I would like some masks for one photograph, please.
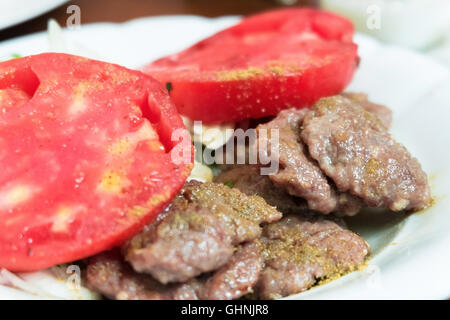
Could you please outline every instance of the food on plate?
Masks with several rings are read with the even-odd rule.
[[[203,182],[210,182],[214,179],[214,174],[211,168],[208,166],[200,162],[196,161],[194,161],[194,165],[191,172],[190,177],[189,175],[188,180],[195,180]]]
[[[103,253],[91,259],[87,268],[88,285],[110,299],[127,300],[196,300],[200,299],[207,300],[226,300],[237,299],[250,292],[251,288],[256,284],[262,268],[262,253],[260,244],[255,241],[240,246],[226,264],[210,275],[200,278],[194,278],[184,283],[176,283],[168,285],[164,285],[155,280],[150,275],[136,273],[123,259],[117,252],[111,252]]]
[[[158,60],[145,67],[144,71],[166,84],[172,98],[180,113],[192,119],[201,120],[207,123],[216,123],[275,115],[282,109],[293,107],[299,108],[310,106],[322,97],[340,93],[350,81],[358,64],[357,47],[352,41],[354,30],[351,21],[328,12],[308,9],[284,9],[259,14],[243,19],[240,23],[199,42],[186,50]]]
[[[145,297],[150,295],[167,299],[219,299],[238,298],[249,292],[257,282],[262,266],[262,248],[258,240],[262,231],[261,225],[281,219],[281,213],[257,196],[247,196],[236,189],[230,188],[222,184],[192,181],[187,183],[180,194],[157,220],[122,246],[120,253],[101,254],[90,261],[87,268],[88,284],[110,297],[122,299],[141,298],[131,295],[136,292]],[[190,295],[184,296],[187,288]],[[117,280],[101,281],[106,278]],[[130,286],[138,288],[130,290]]]
[[[118,251],[117,250],[110,252],[104,252],[90,259],[89,260],[87,270],[87,281],[89,286],[94,290],[100,292],[106,297],[110,299],[127,300],[165,300],[170,299],[179,300],[183,298],[192,299],[196,296],[194,290],[189,284],[175,285],[169,287],[161,284],[149,276],[144,274],[138,274],[134,272],[130,265],[125,262]]]
[[[67,268],[77,269],[84,286],[79,290],[83,297],[129,300],[163,299],[172,300],[201,299],[276,299],[299,293],[364,267],[370,255],[370,246],[361,236],[347,228],[345,220],[367,207],[379,207],[389,211],[418,211],[431,205],[431,194],[426,175],[418,161],[388,133],[392,122],[392,110],[369,100],[367,94],[343,92],[359,62],[351,22],[330,13],[309,9],[285,9],[251,16],[179,53],[156,61],[145,67],[146,74],[107,63],[65,54],[50,53],[16,59],[0,63],[0,175],[0,286],[16,287],[36,295],[38,291],[25,280],[35,283]],[[237,132],[247,135],[249,129],[256,139],[243,140],[243,149],[227,148],[239,140]],[[214,156],[215,163],[202,163],[204,151]],[[274,165],[279,169],[265,176],[264,170]],[[40,270],[26,275],[17,272]],[[71,292],[57,296],[74,297]],[[223,162],[233,157],[234,163]]]
[[[333,211],[339,211],[351,215],[359,211],[361,206],[360,201],[351,195],[338,192],[333,185],[329,183],[328,179],[315,162],[310,156],[306,147],[300,138],[301,129],[304,116],[308,113],[309,109],[287,109],[280,112],[275,119],[268,122],[257,127],[257,133],[259,137],[257,147],[264,154],[270,155],[272,140],[269,133],[272,130],[278,130],[279,139],[274,143],[278,143],[278,158],[279,168],[278,172],[268,176],[276,186],[284,190],[291,195],[302,198],[306,200],[310,209],[327,214]],[[264,135],[260,135],[261,130],[268,133]]]
[[[145,74],[114,65],[69,55],[48,53],[7,61],[0,64],[1,113],[0,118],[0,161],[2,169],[0,173],[0,217],[2,224],[0,239],[0,267],[15,271],[37,270],[86,257],[115,246],[132,236],[156,217],[179,191],[189,174],[192,159],[188,158],[186,164],[172,162],[172,150],[184,150],[191,155],[192,147],[189,137],[181,141],[171,141],[172,132],[184,129],[181,119],[162,85]]]
[[[369,246],[361,237],[346,229],[345,224],[342,220],[336,219],[336,221],[321,217],[297,214],[286,216],[281,220],[265,227],[261,239],[263,246],[265,265],[258,282],[256,292],[261,299],[275,299],[304,291],[321,281],[332,280],[344,274],[357,269],[363,265],[366,257],[369,253]]]
[[[305,200],[299,197],[290,196],[285,190],[275,187],[269,176],[260,174],[260,170],[259,166],[253,165],[238,165],[223,171],[213,179],[215,181],[237,189],[246,194],[251,195],[257,195],[261,197],[270,205],[274,206],[281,212],[285,214],[292,213],[301,213],[308,210],[307,204]]]
[[[190,132],[193,140],[202,144],[207,148],[212,149],[216,149],[224,144],[232,137],[235,127],[235,123],[231,122],[223,123],[209,126],[200,121],[193,121],[186,117],[182,116],[183,121],[186,127]]]
[[[191,181],[185,185],[180,195],[173,200],[171,204],[163,214],[162,220],[152,224],[130,240],[123,248],[124,257],[133,267],[136,271],[149,273],[162,283],[185,281],[200,274],[214,270],[223,265],[230,259],[238,244],[255,240],[260,236],[262,223],[272,222],[281,218],[281,214],[259,197],[245,195],[236,189],[232,189],[222,184],[208,183],[200,183],[196,181]]]
[[[5,113],[10,109],[14,108],[19,107],[27,102],[30,98],[26,91],[22,90],[23,89],[11,88],[2,88],[4,89],[0,89],[0,105],[2,109]]]
[[[368,98],[368,95],[364,93],[344,92],[341,95],[357,103],[367,111],[375,115],[388,130],[391,126],[392,122],[392,111],[387,107],[383,105],[371,102]]]
[[[304,118],[301,136],[307,146],[311,156],[318,164],[325,174],[333,180],[339,190],[350,193],[364,200],[367,205],[388,208],[393,211],[408,210],[420,210],[428,206],[432,201],[427,177],[417,159],[411,156],[404,146],[395,141],[378,118],[353,101],[341,96],[335,96],[321,99]]]
[[[246,230],[245,223],[238,223],[227,218],[231,216],[222,213],[233,208],[252,208],[252,212],[241,211],[242,219],[254,220],[255,214],[271,218],[265,218],[266,223],[278,220],[282,215],[266,204],[261,207],[262,199],[257,196],[246,197],[235,189],[212,183],[203,184],[190,182],[158,221],[152,224],[123,247],[121,252],[103,253],[89,261],[87,269],[88,284],[112,299],[226,299],[237,298],[253,291],[262,298],[274,298],[306,290],[319,279],[323,280],[353,270],[362,264],[369,251],[368,246],[363,239],[330,220],[299,214],[285,217],[279,222],[266,224],[261,234],[259,216],[256,224]],[[180,206],[180,202],[191,205],[191,210],[171,209]],[[132,263],[137,257],[129,257],[130,250],[139,252],[138,264]],[[218,190],[223,190],[224,199],[220,194],[217,207],[213,206]],[[211,215],[222,216],[223,222],[211,220]],[[201,195],[185,197],[191,193],[190,188]],[[234,246],[229,245],[240,236],[244,243],[235,241]],[[214,239],[217,245],[211,245],[210,239]],[[212,210],[206,214],[203,209]]]
[[[235,299],[252,292],[252,298],[273,299],[304,291],[319,281],[330,280],[362,266],[370,250],[368,245],[361,237],[346,229],[343,221],[337,218],[326,218],[308,213],[298,212],[280,219],[282,215],[258,196],[246,196],[235,189],[221,184],[190,182],[157,221],[150,225],[118,250],[101,254],[89,260],[87,268],[88,285],[112,299]],[[191,207],[187,210],[180,210],[180,202]],[[229,215],[229,210],[241,208],[246,209]],[[255,221],[253,226],[243,220]],[[263,229],[259,226],[261,222],[265,223]]]
[[[405,147],[394,140],[387,130],[391,112],[384,106],[379,106],[379,110],[372,112],[377,105],[370,102],[363,95],[348,93],[323,99],[310,109],[287,109],[282,111],[273,119],[257,126],[257,132],[278,129],[278,155],[279,171],[265,178],[259,175],[257,167],[237,167],[218,176],[215,181],[228,182],[243,191],[261,195],[283,212],[289,212],[292,207],[297,208],[300,199],[306,201],[309,209],[326,214],[334,212],[344,215],[355,215],[365,205],[373,207],[384,207],[393,211],[408,210],[419,210],[428,206],[432,202],[427,177],[417,159],[411,156]],[[269,134],[263,134],[254,146],[265,155],[270,153],[272,140]],[[286,194],[293,196],[295,200],[286,200]],[[281,189],[274,192],[269,189]]]

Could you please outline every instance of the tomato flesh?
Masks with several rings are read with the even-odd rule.
[[[311,9],[285,9],[256,15],[245,19],[237,25],[224,30],[206,39],[179,53],[158,60],[145,67],[144,71],[164,83],[168,84],[172,100],[182,114],[196,120],[201,120],[207,123],[218,123],[226,121],[237,121],[249,118],[258,118],[277,114],[282,109],[292,107],[300,108],[310,106],[320,98],[341,92],[350,81],[357,66],[357,47],[352,41],[354,30],[350,21],[330,13]]]
[[[192,164],[192,156],[185,164],[173,163],[171,151],[176,147],[192,154],[191,140],[171,141],[171,132],[184,129],[182,121],[164,88],[149,76],[114,65],[68,55],[50,53],[11,60],[0,64],[0,178],[0,266],[13,271],[31,271],[83,258],[116,246],[136,233],[146,224],[152,221],[179,191],[189,174]]]

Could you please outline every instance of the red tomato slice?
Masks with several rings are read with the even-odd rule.
[[[171,141],[172,133],[185,130],[182,121],[164,88],[155,80],[141,73],[110,64],[68,55],[51,53],[0,62],[0,266],[15,271],[31,271],[83,258],[116,246],[136,233],[146,224],[152,221],[179,191],[189,174],[192,164],[192,145],[188,136],[184,135],[182,141]],[[186,163],[181,163],[173,151],[189,154]]]
[[[157,60],[143,70],[167,85],[172,99],[181,113],[193,119],[211,123],[257,118],[277,114],[280,110],[294,106],[300,108],[314,104],[321,97],[337,94],[342,91],[351,79],[358,63],[357,47],[352,41],[354,30],[351,22],[343,18],[327,12],[309,9],[285,9],[256,15],[245,19],[237,25],[220,32],[179,53]]]

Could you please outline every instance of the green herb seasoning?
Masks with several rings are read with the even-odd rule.
[[[228,181],[227,181],[223,184],[225,185],[229,187],[229,188],[233,188],[234,186],[234,182],[230,180]]]
[[[166,88],[169,93],[173,90],[173,86],[171,82],[167,82],[166,84]]]

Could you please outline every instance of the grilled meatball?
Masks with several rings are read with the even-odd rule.
[[[431,199],[427,178],[416,158],[412,157],[405,147],[393,139],[379,119],[358,104],[342,96],[336,96],[321,99],[304,118],[301,136],[308,147],[311,157],[316,160],[325,174],[333,180],[339,190],[348,191],[364,200],[367,205],[372,206],[385,207],[395,211],[412,209],[417,210],[424,208],[430,203]]]
[[[375,115],[388,130],[391,126],[392,120],[392,111],[386,106],[374,103],[368,100],[367,94],[363,93],[356,93],[347,92],[340,94],[349,99],[363,107],[367,111]]]
[[[239,298],[252,291],[258,280],[263,267],[262,247],[260,241],[254,241],[240,246],[227,264],[217,271],[204,282],[199,291],[199,296],[201,299],[214,300],[229,300]]]
[[[147,227],[122,247],[124,255],[136,271],[148,273],[162,283],[177,282],[183,282],[201,274],[218,269],[228,262],[238,244],[251,241],[258,238],[261,233],[261,224],[281,219],[281,213],[269,205],[261,198],[257,196],[247,196],[236,189],[232,189],[222,184],[210,183],[200,183],[192,180],[184,188],[180,196],[174,199],[162,218]]]
[[[268,204],[276,207],[281,213],[295,213],[307,211],[307,205],[305,200],[297,197],[290,196],[287,192],[280,188],[276,188],[267,175],[260,175],[260,167],[251,165],[239,165],[232,169],[223,172],[216,176],[214,180],[216,182],[222,183],[235,188],[248,195],[257,195],[263,198]]]
[[[163,285],[149,275],[136,273],[128,263],[124,261],[118,250],[103,253],[90,259],[87,268],[87,276],[88,286],[111,299],[130,300],[196,300],[200,299],[209,300],[216,299],[227,300],[236,299],[252,291],[258,279],[263,266],[262,247],[257,240],[238,247],[236,251],[228,262],[213,274],[198,278],[194,278],[184,283],[169,284]]]
[[[290,195],[303,198],[307,201],[308,207],[313,210],[326,214],[334,211],[338,211],[347,215],[352,215],[358,212],[362,205],[361,201],[355,197],[349,194],[342,194],[336,190],[335,186],[329,182],[326,176],[317,164],[317,162],[310,157],[307,148],[301,140],[300,136],[302,129],[302,122],[309,109],[303,109],[299,110],[291,108],[280,112],[276,118],[265,124],[258,126],[257,130],[259,138],[259,152],[263,152],[267,154],[271,148],[271,139],[269,134],[272,129],[279,129],[279,154],[278,156],[279,168],[278,172],[268,176],[276,187],[287,191]],[[261,130],[267,130],[266,139],[261,134]]]
[[[362,238],[350,231],[346,230],[342,220],[333,220],[321,216],[317,217],[306,215],[288,215],[278,222],[265,226],[261,240],[264,248],[265,267],[258,282],[256,293],[261,299],[274,299],[305,291],[320,281],[336,278],[348,272],[355,270],[364,263],[366,257],[369,253],[369,246]]]
[[[136,273],[129,264],[124,261],[118,250],[108,251],[89,259],[87,269],[87,282],[89,287],[98,292],[111,299],[126,300],[180,300],[187,299],[191,300],[198,299],[197,293],[196,282],[185,284],[163,285],[148,275]]]

